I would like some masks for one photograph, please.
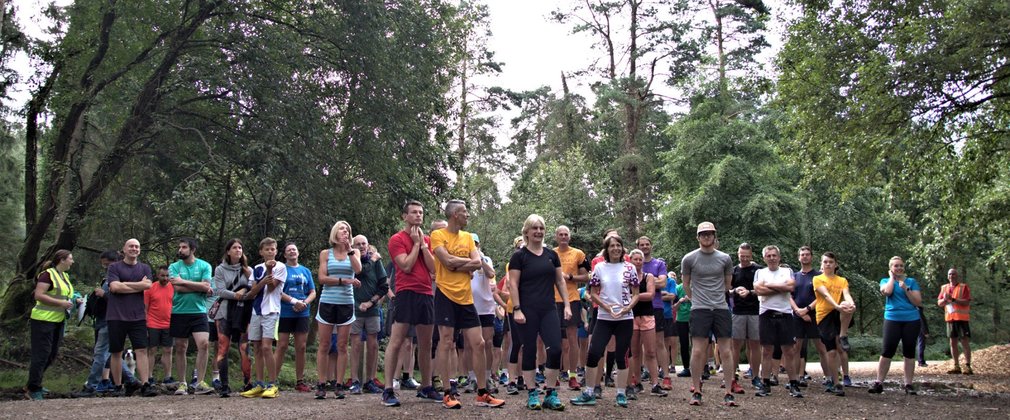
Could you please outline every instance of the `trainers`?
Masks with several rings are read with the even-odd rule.
[[[193,389],[193,393],[197,395],[205,395],[214,392],[214,389],[204,382],[202,381],[198,383]]]
[[[733,380],[731,383],[731,389],[730,389],[732,393],[740,394],[744,394],[745,392],[744,390],[737,380]]]
[[[378,380],[378,378],[373,378],[370,382],[374,385],[380,389],[380,394],[385,388],[385,384]]]
[[[744,373],[743,377],[746,379],[750,379],[753,377],[752,368],[748,368],[748,370],[744,372]]]
[[[851,380],[850,376],[846,375],[843,376],[842,386],[847,387],[852,387],[853,384]]]
[[[464,393],[476,393],[477,391],[477,385],[476,380],[468,380],[467,384],[464,388]]]
[[[635,388],[637,393],[641,393],[644,392],[644,387],[641,382],[637,382],[635,385]]]
[[[789,391],[789,395],[795,398],[803,398],[802,392],[801,392],[799,388],[798,383],[789,383],[791,384],[787,385],[787,390]]]
[[[222,383],[220,380],[221,379],[214,379],[211,384],[211,387],[216,391],[220,390]]]
[[[167,376],[169,377],[164,378],[161,383],[168,386],[174,385],[178,382],[171,376]]]
[[[973,375],[973,371],[970,364],[966,364],[965,368],[962,373],[965,375]]]
[[[955,365],[954,368],[947,371],[947,374],[960,374],[963,372],[962,371],[959,365]]]
[[[847,353],[849,353],[851,347],[849,343],[848,336],[839,336],[839,341],[841,345],[841,350]]]
[[[142,385],[140,390],[141,396],[146,397],[154,397],[159,395],[158,391],[157,391],[150,381]]]
[[[618,393],[615,399],[615,401],[616,405],[623,408],[627,408],[628,406],[628,397],[627,395]]]
[[[125,383],[124,388],[125,392],[125,396],[133,396],[142,386],[141,382],[135,380]]]
[[[414,378],[410,377],[405,381],[401,381],[400,384],[401,388],[403,388],[413,390],[420,388],[420,385]]]
[[[770,396],[770,387],[767,387],[762,384],[762,386],[755,391],[755,396],[760,397],[765,397]]]
[[[121,397],[125,397],[125,390],[123,386],[114,386],[107,394],[108,397],[114,398]]]
[[[558,396],[556,389],[549,389],[546,394],[543,401],[542,406],[547,409],[557,411],[564,411],[565,407]]]
[[[315,399],[320,400],[325,399],[327,392],[327,385],[324,383],[319,383],[316,387],[315,395]]]
[[[30,392],[27,392],[27,396],[32,400],[39,401],[44,400],[44,393],[40,388],[39,390]]]
[[[444,389],[444,385],[442,381],[438,376],[434,377],[432,382],[433,384],[433,388],[435,391],[442,392]],[[441,398],[438,399],[441,400]]]
[[[381,400],[383,405],[387,407],[396,407],[400,406],[400,402],[397,398],[393,390],[391,389],[385,389],[382,394]]]
[[[913,384],[907,384],[905,385],[904,386],[904,390],[906,395],[917,395],[917,392]]]
[[[174,395],[185,395],[189,394],[187,389],[188,388],[187,384],[183,382],[179,382],[177,387],[174,393]]]
[[[255,398],[260,397],[263,393],[265,389],[261,384],[257,382],[253,387],[246,391],[240,393],[241,397],[251,398]]]
[[[509,395],[517,395],[519,390],[515,383],[514,383],[509,382],[506,386],[506,393]]]
[[[777,386],[779,385],[779,381],[778,380],[777,375],[772,375],[769,379],[769,385],[772,386]]]
[[[101,380],[95,389],[96,393],[103,394],[111,391],[114,387],[111,382],[111,380],[105,379],[106,380]]]
[[[239,392],[245,392],[250,390],[255,387],[256,383],[248,380],[247,379],[244,383],[243,387],[241,388]]]
[[[94,397],[98,394],[96,389],[88,386],[84,386],[81,390],[71,393],[71,398],[89,398]]]
[[[657,383],[657,384],[653,386],[650,392],[651,396],[665,397],[669,394]]]
[[[442,401],[442,395],[432,386],[426,386],[420,390],[416,393],[416,397],[421,399],[425,401],[434,402],[438,402]]]
[[[498,379],[499,383],[503,385],[507,385],[509,377],[506,370],[502,369],[500,373]]]
[[[571,377],[570,375],[568,382],[568,386],[570,390],[577,391],[581,390],[581,387],[578,379],[576,376],[572,375]]]
[[[541,410],[541,403],[539,397],[539,393],[536,389],[532,389],[528,391],[528,395],[526,407],[531,410]]]
[[[827,392],[829,392],[835,395],[835,396],[844,397],[845,395],[844,387],[842,385],[836,384],[832,386],[832,388]]]
[[[337,386],[335,390],[333,391],[336,399],[344,399],[345,397],[343,390],[344,387],[340,386]]]
[[[370,394],[379,394],[383,393],[384,389],[376,384],[374,380],[373,381],[369,381],[365,383],[364,387],[364,391]]]
[[[601,386],[598,385],[593,388],[593,396],[595,399],[599,399],[603,397],[603,391]]]
[[[664,390],[672,390],[672,381],[670,377],[665,377],[662,382],[661,387]]]
[[[730,393],[726,393],[724,397],[723,404],[727,406],[734,407],[738,405],[735,401],[735,400],[734,396]]]
[[[478,395],[476,398],[476,406],[481,407],[500,407],[504,405],[505,401],[501,399],[495,398],[490,392],[486,392],[482,395]]]
[[[676,376],[679,377],[691,377],[691,373],[690,369],[686,368],[685,368],[678,372]]]
[[[456,397],[452,392],[446,392],[442,399],[442,404],[444,408],[449,409],[461,409],[461,404]]]
[[[612,388],[616,387],[616,385],[614,379],[608,375],[607,374],[604,382],[604,386]]]
[[[298,392],[310,392],[311,388],[303,381],[305,380],[299,380],[296,384],[294,389]]]
[[[279,388],[273,384],[269,384],[260,395],[263,398],[276,398],[279,393]]]
[[[698,392],[694,392],[690,400],[689,404],[695,406],[700,406],[702,403],[702,394]]]
[[[759,377],[755,377],[751,379],[751,384],[754,389],[757,390],[763,387],[763,383]]]
[[[877,381],[872,384],[868,389],[868,393],[873,394],[879,394],[883,393],[883,387],[881,383],[882,382]]]
[[[632,386],[628,386],[625,390],[625,395],[628,400],[637,400],[637,392],[636,387]]]
[[[222,384],[221,388],[218,390],[218,394],[220,398],[229,398],[231,393],[231,391],[230,387],[226,384]]]
[[[595,406],[596,402],[596,397],[592,394],[587,394],[586,392],[582,392],[577,397],[569,399],[571,404],[577,406]]]
[[[925,362],[918,362],[918,366],[921,367],[926,367],[929,365]]]
[[[541,384],[545,382],[546,381],[546,377],[544,375],[541,371],[537,371],[535,374],[535,381],[537,384]]]
[[[353,395],[358,395],[362,394],[362,388],[361,384],[358,380],[354,380],[349,388],[349,393]]]

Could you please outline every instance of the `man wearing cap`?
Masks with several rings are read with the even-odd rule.
[[[707,361],[709,336],[714,335],[724,364],[724,381],[728,384],[732,383],[736,367],[731,356],[731,317],[727,301],[727,295],[731,289],[733,265],[730,256],[716,249],[716,227],[710,222],[702,222],[697,229],[697,237],[699,248],[685,255],[682,260],[682,277],[686,296],[692,303],[689,325],[692,346],[691,369],[692,383],[690,405],[701,405],[701,376],[704,363]],[[728,388],[724,398],[724,405],[731,406],[737,405]]]

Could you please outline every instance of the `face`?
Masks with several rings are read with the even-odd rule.
[[[545,228],[543,224],[538,222],[535,222],[524,232],[532,243],[542,243],[544,238],[545,232]]]
[[[157,280],[161,283],[163,284],[168,282],[169,278],[169,274],[168,270],[163,269],[159,269],[157,273]]]
[[[178,243],[177,258],[183,260],[187,259],[192,256],[192,251],[187,243],[183,242]]]
[[[342,223],[338,225],[337,230],[336,239],[338,243],[349,243],[350,241],[348,227]]]
[[[697,235],[698,241],[700,246],[708,248],[709,247],[715,247],[716,235],[714,231],[705,231],[707,232],[702,232]]]
[[[959,273],[954,269],[950,269],[947,274],[949,282],[955,283],[959,281]]]
[[[431,224],[430,229],[432,231],[445,228],[447,227],[447,222],[443,221],[436,221]]]
[[[555,233],[555,241],[558,246],[565,245],[569,245],[570,241],[570,230],[564,228],[558,229]]]
[[[890,271],[896,275],[903,275],[905,272],[904,262],[901,260],[891,260],[889,264]]]
[[[260,256],[266,261],[272,261],[275,259],[277,252],[277,246],[275,242],[270,244],[266,244],[262,246],[259,251]]]
[[[746,249],[738,249],[738,257],[740,265],[745,267],[750,265],[753,261],[753,254],[752,250]]]
[[[801,265],[808,265],[812,264],[812,254],[810,250],[803,249],[799,252],[798,256],[799,262],[800,260]]]
[[[363,255],[369,251],[369,245],[367,239],[363,237],[359,236],[353,240],[352,247],[356,249]]]
[[[623,252],[623,246],[619,241],[613,240],[615,241],[611,241],[607,247],[607,251],[609,256],[609,261],[616,261],[622,256]]]
[[[641,270],[644,263],[644,258],[643,254],[635,253],[630,256],[630,260],[632,264],[637,268],[635,269]]]
[[[650,240],[641,240],[636,243],[637,248],[641,250],[643,254],[647,256],[651,255],[652,244]]]
[[[114,261],[103,258],[99,258],[101,259],[99,261],[103,269],[108,269],[108,268]]]
[[[286,260],[291,261],[297,261],[299,257],[299,250],[295,244],[290,244],[285,247],[284,253]]]
[[[407,212],[401,215],[404,221],[408,226],[419,226],[423,223],[424,213],[423,207],[415,205],[411,205],[407,207]]]
[[[778,268],[780,264],[780,256],[778,251],[774,249],[771,249],[763,253],[763,257],[766,263],[769,268]]]
[[[834,274],[837,268],[837,262],[831,258],[826,256],[822,256],[821,263],[821,271],[824,272]]]
[[[62,266],[62,270],[65,271],[69,269],[73,264],[74,262],[72,254],[68,254],[67,257],[58,263],[59,266]]]
[[[465,205],[460,205],[453,215],[454,219],[457,221],[458,225],[462,228],[467,226],[468,218],[469,216],[468,211]]]
[[[232,244],[232,246],[228,249],[227,254],[230,260],[237,263],[243,255],[243,247],[241,243],[236,242]]]
[[[124,245],[123,249],[124,255],[128,258],[134,259],[138,257],[140,253],[140,244],[138,240],[134,239],[129,239]]]

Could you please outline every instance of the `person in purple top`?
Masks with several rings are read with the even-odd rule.
[[[106,318],[109,330],[109,350],[111,354],[111,373],[114,386],[113,395],[117,396],[134,393],[135,389],[124,392],[122,379],[122,356],[125,346],[125,339],[129,337],[135,355],[140,378],[149,379],[149,365],[147,355],[148,334],[146,323],[146,311],[143,292],[151,287],[153,274],[149,266],[138,261],[141,248],[138,240],[130,239],[125,242],[123,249],[124,259],[109,266],[107,276],[109,291]],[[149,381],[141,386],[142,396],[156,396],[157,393]]]
[[[673,320],[667,320],[664,315],[664,303],[662,294],[657,291],[665,290],[668,270],[664,259],[652,256],[653,243],[648,236],[642,236],[636,240],[636,248],[642,251],[644,255],[644,261],[642,269],[644,273],[652,274],[656,279],[655,285],[657,292],[653,295],[652,306],[656,323],[655,330],[658,338],[656,342],[656,352],[659,369],[658,375],[662,380],[662,389],[667,390],[673,389],[669,378],[665,377],[664,367],[671,365],[669,352],[662,338],[668,324],[672,324]],[[650,372],[651,376],[657,372]]]
[[[793,312],[796,325],[794,331],[796,335],[796,342],[799,366],[796,372],[802,374],[799,386],[805,386],[808,379],[805,369],[808,349],[808,339],[812,339],[820,356],[822,371],[826,373],[826,348],[820,340],[819,332],[816,325],[814,307],[815,295],[812,282],[814,277],[822,273],[813,266],[812,249],[807,246],[801,246],[798,251],[798,257],[800,264],[800,269],[792,274],[795,282],[794,288],[791,294],[793,302]]]

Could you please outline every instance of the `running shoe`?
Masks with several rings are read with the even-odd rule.
[[[789,395],[795,398],[803,398],[803,396],[799,388],[800,388],[798,384],[799,383],[793,382],[786,386],[789,393]]]
[[[965,375],[973,375],[973,371],[971,366],[970,364],[966,364],[965,368],[962,373]]]
[[[396,407],[400,406],[400,402],[397,398],[393,390],[391,389],[384,389],[381,400],[383,405],[387,407]]]
[[[702,394],[699,392],[694,392],[691,398],[689,403],[690,405],[699,406],[702,404]]]
[[[904,386],[904,390],[906,395],[917,395],[917,392],[913,384],[907,384],[905,385]]]
[[[772,386],[778,386],[779,384],[779,382],[777,378],[777,375],[772,375],[769,379],[769,385]]]
[[[506,385],[506,393],[509,395],[517,395],[519,391],[518,388],[515,383],[511,382]]]
[[[378,378],[373,378],[370,382],[374,385],[380,389],[380,393],[385,388],[385,384],[378,380]]]
[[[221,388],[218,391],[219,397],[222,398],[229,398],[231,393],[231,389],[230,388],[227,384],[223,384]]]
[[[744,390],[737,380],[733,380],[731,383],[730,389],[732,393],[740,394],[744,394],[745,392]]]
[[[134,379],[134,380],[125,383],[124,387],[125,391],[125,396],[133,396],[137,391],[141,389],[142,383]],[[48,395],[44,387],[43,389],[43,393]]]
[[[635,384],[635,388],[637,393],[641,393],[644,392],[644,387],[642,384],[642,382],[638,382]]]
[[[327,392],[327,385],[324,383],[319,383],[316,388],[315,395],[315,399],[320,400],[325,399]]]
[[[509,376],[506,370],[502,369],[499,374],[498,380],[500,384],[505,385],[508,383]]]
[[[441,392],[444,390],[444,385],[441,379],[437,376],[435,376],[432,381],[434,390]]]
[[[556,389],[549,389],[546,394],[543,401],[542,406],[547,409],[557,411],[564,411],[565,405],[561,401],[558,396]]]
[[[499,391],[497,382],[490,378],[486,378],[486,389],[492,394],[498,394]]]
[[[44,392],[40,389],[36,391],[27,392],[28,397],[32,400],[39,401],[45,400],[44,399]]]
[[[142,397],[154,397],[159,395],[158,391],[155,388],[151,383],[152,382],[147,382],[142,385],[140,390]]]
[[[107,397],[115,398],[120,397],[125,397],[125,392],[124,387],[120,385],[121,386],[115,386],[107,393]],[[37,392],[42,392],[41,390]]]
[[[727,393],[724,397],[723,404],[727,406],[733,407],[738,406],[733,395],[731,393]]]
[[[578,378],[574,375],[570,375],[568,382],[568,386],[570,390],[577,391],[581,390],[581,386],[580,386]]]
[[[571,404],[577,406],[595,406],[596,402],[595,396],[591,393],[581,392],[578,397],[573,398],[569,399]]]
[[[443,407],[447,409],[461,409],[461,404],[453,393],[447,391],[442,399],[443,403]]]
[[[669,394],[657,383],[651,388],[651,392],[650,393],[652,396],[665,397]]]
[[[672,390],[672,381],[670,377],[665,377],[662,382],[661,387],[664,390]]]
[[[780,364],[778,373],[781,374],[785,374],[787,373],[785,368],[783,368],[785,367],[781,365]]]
[[[279,388],[273,384],[269,384],[264,390],[261,395],[262,398],[276,398],[279,393]]]
[[[349,393],[353,395],[358,395],[362,394],[362,388],[361,383],[357,380],[353,380],[349,388]]]
[[[186,383],[184,382],[179,382],[177,387],[174,393],[174,395],[187,395],[188,393],[187,388],[188,388]]]
[[[962,371],[960,366],[959,365],[955,365],[954,368],[951,369],[947,371],[947,374],[962,374]]]
[[[771,395],[770,392],[771,392],[770,387],[764,386],[763,383],[760,388],[755,391],[755,396],[760,397],[767,397]]]
[[[849,353],[851,349],[850,342],[849,344],[848,336],[839,336],[839,341],[841,345],[841,350],[847,353]]]
[[[603,391],[601,386],[598,385],[593,388],[593,397],[596,399],[601,399],[603,396]]]
[[[745,379],[751,379],[753,375],[753,374],[752,368],[748,368],[746,372],[745,370],[743,377],[744,376]]]
[[[261,384],[257,382],[252,388],[246,391],[240,393],[240,396],[247,398],[255,398],[260,397],[263,393],[265,389]]]
[[[204,395],[209,394],[214,392],[214,389],[204,382],[202,381],[198,383],[193,388],[193,393],[197,395]]]
[[[296,383],[295,388],[296,392],[310,392],[311,388],[303,381],[305,380],[301,380]]]
[[[71,398],[89,398],[94,397],[98,394],[95,388],[85,385],[81,390],[73,392],[71,395]]]
[[[501,399],[495,398],[490,392],[486,392],[482,395],[478,395],[476,398],[476,406],[481,407],[500,407],[504,405],[505,401]]]
[[[373,379],[373,381],[369,381],[364,384],[364,392],[371,394],[381,394],[384,390],[384,388],[379,386]]]
[[[636,388],[637,387],[631,386],[627,386],[625,390],[625,395],[628,400],[636,400],[638,399],[636,393],[637,393]]]
[[[832,387],[832,388],[830,392],[836,396],[842,397],[846,396],[845,395],[844,387],[840,385],[836,384]]]
[[[432,386],[426,386],[420,390],[416,393],[416,397],[429,402],[440,402],[443,398],[441,394]]]
[[[526,407],[531,410],[541,410],[541,404],[539,396],[539,392],[535,389],[528,390],[528,395]]]
[[[477,391],[477,385],[476,380],[468,380],[467,384],[464,388],[464,393],[476,393]]]
[[[852,387],[853,385],[852,381],[849,375],[844,375],[843,378],[842,385],[845,387]]]
[[[212,388],[216,391],[221,389],[222,383],[220,379],[214,379],[211,384]]]
[[[614,380],[610,375],[606,375],[604,383],[605,386],[611,388],[616,387]]]
[[[643,366],[641,370],[640,380],[643,382],[649,381],[651,376],[650,372]]]
[[[402,387],[400,388],[408,389],[412,390],[420,388],[420,385],[414,378],[410,377],[405,381],[401,381],[400,386]]]
[[[335,397],[337,399],[343,399],[345,398],[344,389],[346,387],[340,386],[338,385],[334,391]]]
[[[752,386],[755,390],[759,389],[763,387],[763,383],[759,377],[753,377],[751,381]]]
[[[879,394],[883,393],[883,387],[881,383],[882,382],[877,381],[872,384],[868,389],[868,393],[873,394]]]
[[[623,408],[627,408],[628,406],[628,399],[626,395],[618,393],[615,399],[616,405]]]
[[[677,373],[677,377],[691,377],[691,372],[689,368],[685,368],[683,369]]]
[[[538,370],[535,374],[535,379],[536,383],[541,384],[545,382],[546,378],[542,372]]]

